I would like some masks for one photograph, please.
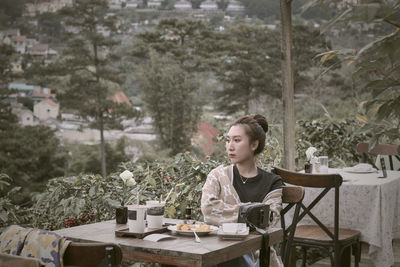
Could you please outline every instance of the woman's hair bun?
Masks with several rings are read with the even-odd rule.
[[[253,117],[257,122],[263,129],[265,132],[266,134],[268,131],[268,124],[267,119],[262,115],[258,114]]]

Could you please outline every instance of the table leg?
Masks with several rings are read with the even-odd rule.
[[[341,266],[344,267],[350,267],[351,265],[351,246],[348,246],[348,247],[344,249],[342,254],[341,261]]]

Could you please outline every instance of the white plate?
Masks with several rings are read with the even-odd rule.
[[[168,230],[184,235],[192,236],[194,235],[193,230],[188,231],[184,230],[177,230],[177,225],[170,225],[169,227],[168,225]],[[210,225],[211,229],[210,231],[196,231],[197,235],[199,236],[203,236],[209,234],[209,233],[217,231],[219,228],[215,226]]]
[[[362,174],[371,173],[375,173],[378,171],[374,169],[375,170],[366,170],[368,171],[364,170],[364,171],[355,170],[351,168],[343,168],[343,171],[351,173],[357,173]]]

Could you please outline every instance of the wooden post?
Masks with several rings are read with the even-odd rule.
[[[295,130],[294,107],[294,84],[292,58],[292,23],[291,0],[280,0],[281,28],[281,40],[282,62],[282,78],[283,92],[282,97],[283,101],[284,115],[283,129],[284,135],[284,166],[286,169],[293,170],[295,169]]]

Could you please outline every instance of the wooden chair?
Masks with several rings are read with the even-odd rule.
[[[287,204],[281,211],[281,227],[284,233],[283,235],[284,237],[281,248],[281,257],[283,261],[285,267],[290,265],[289,264],[291,247],[296,227],[296,224],[300,210],[300,205],[304,197],[304,190],[302,187],[294,186],[284,186],[282,192],[282,203]],[[285,219],[285,214],[292,209],[294,205],[295,207],[294,213],[291,225],[286,226]]]
[[[364,163],[369,163],[375,167],[376,168],[377,168],[375,164],[368,156],[369,154],[372,155],[384,155],[388,156],[389,160],[390,169],[394,171],[393,158],[393,157],[397,158],[398,161],[400,161],[399,152],[399,145],[395,144],[378,144],[371,150],[369,150],[369,144],[367,143],[359,143],[357,146],[356,150],[361,153],[362,153]]]
[[[23,267],[39,267],[43,266],[41,265],[39,260],[35,258],[31,258],[13,255],[4,253],[0,253],[0,266],[4,266]]]
[[[105,266],[110,267],[120,266],[122,259],[122,251],[119,245],[112,243],[84,243],[72,242],[67,248],[63,258],[64,266],[96,267],[94,266],[100,267]]]
[[[297,225],[306,214],[317,224],[315,225],[304,225],[296,226],[292,246],[300,246],[304,249],[303,260],[303,266],[305,266],[307,248],[312,247],[317,247],[327,249],[330,253],[331,265],[337,267],[341,267],[341,258],[343,251],[347,248],[352,248],[355,258],[355,266],[357,267],[360,260],[361,249],[360,244],[360,232],[348,229],[339,229],[339,189],[343,180],[339,174],[312,174],[298,173],[275,167],[275,173],[281,176],[282,180],[286,183],[299,186],[317,188],[323,188],[322,192],[312,201],[307,208],[303,203],[300,203],[302,211],[299,215],[297,220],[291,224]],[[333,227],[327,227],[311,212],[312,208],[332,189],[334,190],[334,196]]]

